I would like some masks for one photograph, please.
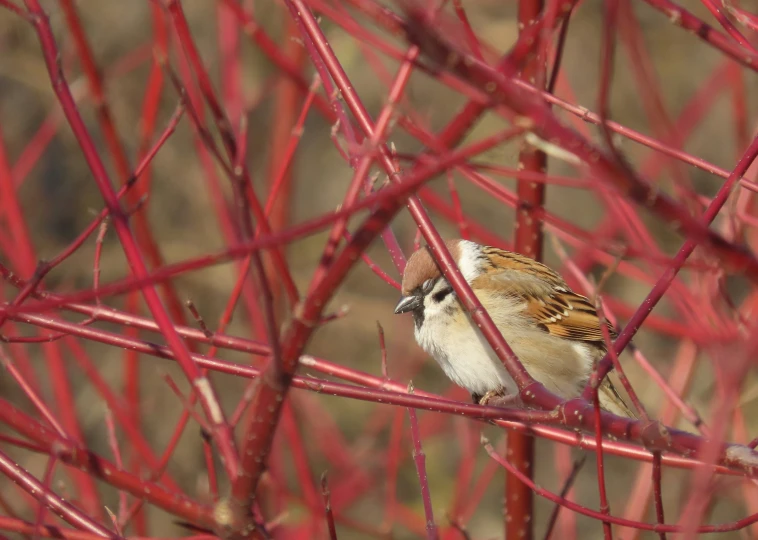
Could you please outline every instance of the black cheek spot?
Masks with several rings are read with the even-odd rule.
[[[453,289],[450,287],[442,290],[438,292],[433,295],[433,300],[437,303],[439,303],[451,293],[453,292]]]
[[[423,308],[417,309],[412,312],[414,322],[416,329],[420,329],[424,322],[425,317]]]

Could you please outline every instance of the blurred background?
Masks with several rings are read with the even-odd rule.
[[[341,538],[414,538],[423,534],[423,512],[404,409],[296,390],[289,394],[293,426],[278,430],[271,475],[280,483],[270,504],[284,531],[301,531],[308,515],[289,428],[298,432],[314,483],[328,468]],[[610,118],[625,126],[652,136],[730,171],[752,136],[756,103],[756,77],[638,0],[630,6],[641,39],[634,50],[621,24],[611,91]],[[50,259],[71,243],[104,205],[78,144],[59,110],[32,25],[0,8],[0,135],[35,258]],[[221,2],[190,0],[181,2],[195,43],[236,132],[243,117],[248,126],[246,160],[258,195],[265,200],[278,164],[271,152],[277,138],[287,138],[302,106],[302,94],[238,27],[236,86],[224,79],[224,21],[230,21]],[[155,128],[146,138],[144,103],[154,68],[155,4],[147,1],[79,0],[74,6],[104,82],[104,97],[130,172],[168,122],[180,99],[176,89],[164,79]],[[357,264],[327,310],[348,312],[316,331],[306,353],[381,377],[377,322],[384,328],[391,379],[468,402],[465,391],[452,387],[436,364],[414,344],[411,318],[392,316],[399,293],[362,264]],[[211,158],[201,152],[187,112],[149,166],[148,195],[138,207],[167,265],[224,249],[228,244],[208,176],[219,175],[222,194],[231,201],[231,186]],[[448,517],[461,522],[472,539],[502,537],[504,474],[478,445],[480,430],[500,445],[506,433],[466,419],[419,411],[427,469],[437,525],[449,528]],[[341,202],[354,171],[334,143],[347,144],[316,109],[309,110],[289,171],[291,179],[276,210],[280,229],[332,210]],[[596,111],[604,4],[595,0],[581,3],[571,17],[556,95]],[[362,101],[375,119],[387,99],[387,89],[399,63],[323,15],[320,24]],[[184,407],[162,377],[168,373],[186,394],[185,377],[172,362],[139,356],[139,420],[145,436],[158,453],[166,446]],[[103,131],[71,26],[59,1],[42,1],[58,40],[64,72],[115,184],[124,180]],[[490,234],[472,239],[511,245],[514,210],[453,172],[430,183],[427,188],[448,203],[453,181],[464,213]],[[680,325],[667,333],[642,327],[634,342],[665,378],[688,341],[675,331],[697,314],[698,278],[685,271],[682,282],[693,297],[691,304],[663,300],[653,315]],[[179,299],[192,301],[210,328],[214,330],[234,286],[238,267],[232,262],[185,274],[173,281]],[[465,97],[416,69],[397,109],[436,132],[467,102]],[[104,421],[105,402],[68,352],[63,354],[85,440],[94,452],[111,457]],[[464,6],[478,38],[500,54],[517,38],[516,1],[472,0]],[[594,234],[608,214],[604,203],[593,190],[549,184],[546,208],[550,213]],[[302,68],[303,79],[310,85],[314,71],[280,2],[241,2],[281,52]],[[199,426],[190,422],[167,468],[189,496],[211,503]],[[603,289],[622,325],[662,271],[661,262],[628,259],[640,272],[636,277],[615,272]],[[683,201],[681,178],[697,195],[710,198],[724,181],[715,175],[665,159],[647,178]],[[61,293],[92,288],[94,237],[46,277],[44,287]],[[709,344],[700,343],[685,397],[707,420],[718,395]],[[285,255],[301,295],[306,291],[325,245],[325,232],[288,244]],[[582,454],[539,439],[536,483],[559,492],[572,460]],[[126,392],[124,350],[81,340],[101,376],[116,393]],[[611,509],[621,514],[641,465],[609,456],[606,461]],[[720,493],[708,516],[711,523],[730,521],[749,514],[740,482],[726,479],[712,487]],[[102,284],[130,275],[120,245],[111,227],[104,238],[100,267]],[[666,468],[664,478],[666,513],[674,523],[691,488],[690,474]],[[630,381],[654,417],[666,401],[628,353],[621,357]],[[324,6],[350,15],[359,26],[401,52],[408,45],[347,4],[328,2]],[[663,255],[672,256],[683,240],[665,224],[641,210],[642,221]],[[575,500],[594,509],[599,505],[593,453],[576,480]],[[43,343],[23,345],[44,396],[54,396]],[[167,513],[148,505],[145,512],[150,534],[163,537],[187,534]],[[226,411],[234,410],[248,382],[231,376],[212,375]],[[576,520],[576,538],[602,538],[600,524],[562,511],[555,539]],[[518,140],[476,158],[476,163],[516,168]],[[407,257],[412,251],[417,228],[406,211],[391,224]],[[633,167],[649,166],[651,150],[619,136],[614,140]],[[240,303],[225,333],[263,341]],[[477,123],[464,143],[482,139],[509,126],[490,112]],[[397,126],[389,139],[400,155],[414,156],[426,148]],[[0,479],[4,511],[34,521],[28,505],[12,497],[8,480]],[[20,407],[32,410],[12,378],[0,373],[0,394]],[[19,463],[39,477],[44,474],[47,456],[12,450]],[[384,245],[378,240],[367,253],[391,277],[400,280]],[[339,499],[340,484],[354,477],[368,485],[355,500]],[[445,238],[461,235],[455,223],[430,207],[435,224]],[[745,411],[755,411],[756,379],[752,373],[743,386]],[[567,273],[550,239],[555,232],[548,229],[544,261]],[[736,278],[727,281],[732,300],[740,302],[750,291]],[[554,506],[537,497],[535,521],[545,524]],[[551,159],[548,173],[578,177],[571,166]],[[118,507],[118,492],[99,483],[104,505]],[[242,363],[262,360],[223,349],[216,356]],[[702,4],[693,0],[680,4],[715,25]],[[24,278],[32,277],[6,252],[0,260]],[[126,296],[103,298],[103,303],[132,312]],[[173,36],[167,62],[178,72],[182,68]],[[583,266],[583,271],[600,280],[607,263]],[[717,334],[735,337],[734,328],[703,321]],[[297,94],[297,109],[281,109],[286,92]],[[54,485],[66,492],[65,467],[57,467]],[[338,440],[346,452],[342,463],[335,464],[333,452]],[[516,180],[492,174],[495,181],[513,191]],[[35,336],[34,328],[15,324],[10,332]],[[15,297],[15,289],[3,282],[0,288],[5,301]],[[571,255],[584,245],[559,239]],[[747,433],[755,433],[758,420],[746,414]],[[160,343],[161,335],[137,332],[141,338]],[[618,538],[634,538],[629,529],[618,529]],[[742,114],[735,113],[735,101],[745,99]],[[127,329],[99,323],[100,327],[123,333]],[[694,432],[691,424],[677,420],[676,426]],[[756,2],[741,2],[744,10],[756,9]],[[461,493],[461,475],[471,475]],[[641,518],[654,520],[650,508]],[[289,314],[280,308],[281,325]],[[148,315],[141,301],[137,312]]]

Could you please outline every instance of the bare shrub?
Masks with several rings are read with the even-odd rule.
[[[284,0],[280,3],[229,1],[0,0],[0,362],[0,530],[27,538],[161,537],[170,535],[242,537],[599,538],[710,534],[758,536],[757,456],[755,303],[758,281],[753,123],[758,18],[747,5],[707,0],[684,7],[666,0],[460,2]],[[595,377],[614,369],[640,414],[636,422],[599,412],[590,383],[581,398],[563,402],[530,379],[460,274],[442,242],[453,235],[516,250],[555,267],[621,331]],[[392,315],[406,258],[423,241],[431,246],[462,302],[517,382],[527,409],[474,406],[413,343],[411,322]]]

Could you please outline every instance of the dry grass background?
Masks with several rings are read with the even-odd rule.
[[[378,375],[381,363],[375,322],[381,322],[387,334],[390,373],[396,380],[407,380],[412,372],[415,387],[442,392],[449,386],[441,371],[414,345],[410,320],[391,315],[398,294],[363,266],[357,266],[334,300],[334,307],[349,306],[350,315],[319,329],[307,352]],[[153,188],[144,210],[168,263],[220,249],[223,244],[185,118],[153,162]],[[38,257],[49,258],[70,242],[103,204],[75,140],[64,124],[19,191]],[[11,163],[15,160],[55,103],[36,38],[30,26],[0,9],[0,122]],[[672,26],[666,18],[636,1],[635,11],[641,21],[666,107],[674,118],[722,57],[690,35]],[[295,161],[291,221],[298,222],[336,207],[352,174],[332,145],[329,126],[313,112],[308,119]],[[77,5],[99,65],[109,71],[123,55],[150,44],[151,30],[148,1],[80,0]],[[596,99],[602,14],[600,1],[587,1],[573,16],[564,58],[564,71],[579,103],[593,109]],[[172,363],[142,358],[144,432],[156,449],[163,449],[182,408],[157,374],[170,372],[177,382],[184,379]],[[294,391],[294,404],[305,407],[316,400],[329,410],[344,437],[356,447],[356,458],[380,472],[388,431],[380,430],[373,439],[360,438],[373,405]],[[107,75],[107,96],[120,136],[133,160],[138,148],[140,107],[149,64],[145,63],[126,74]],[[728,102],[723,98],[686,142],[684,149],[728,169],[742,148],[736,148]],[[177,282],[181,298],[191,298],[210,325],[217,320],[234,282],[234,268],[229,264],[182,276]],[[350,36],[325,20],[324,27],[336,53],[371,113],[378,113],[386,93]],[[436,516],[442,521],[451,500],[460,448],[441,436],[423,440]],[[476,0],[465,3],[473,28],[497,50],[505,51],[516,36],[515,1]],[[403,107],[412,107],[436,129],[444,125],[463,100],[418,72],[411,81]],[[613,85],[612,118],[627,126],[651,134],[626,53],[619,47]],[[182,3],[209,73],[218,81],[215,1],[187,0]],[[207,483],[197,428],[188,429],[168,469],[189,493],[204,493]],[[464,182],[457,182],[465,211],[502,237],[510,238],[514,212]],[[583,227],[592,227],[602,216],[593,196],[573,189],[549,186],[547,209]],[[72,364],[70,372],[77,389],[77,405],[93,450],[110,455],[104,432],[102,400]],[[63,52],[67,76],[79,92],[81,109],[93,134],[100,134],[81,74],[56,1],[44,1]],[[249,164],[261,188],[266,171],[272,99],[268,94],[250,113]],[[502,471],[469,524],[469,531],[475,539],[502,535]],[[47,278],[48,286],[61,290],[91,287],[93,244],[89,244]],[[291,245],[286,253],[299,287],[305,290],[326,238],[316,235]],[[243,39],[243,80],[246,96],[253,101],[274,68]],[[671,365],[674,342],[643,329],[635,341],[664,374]],[[633,464],[609,457],[611,504],[620,509],[637,467]],[[87,346],[103,376],[119,389],[122,351],[88,342]],[[127,269],[116,235],[109,233],[103,250],[103,283],[125,276]],[[550,444],[539,442],[537,483],[559,490]],[[687,484],[682,473],[665,471],[667,515],[674,516]],[[658,390],[647,382],[630,359],[624,358],[630,379],[653,412],[661,400]],[[421,505],[413,464],[405,461],[398,482],[398,498]],[[711,396],[711,377],[707,362],[701,362],[690,397],[695,406],[705,407]],[[281,7],[265,0],[256,4],[257,17],[274,37],[281,36]],[[610,289],[634,305],[648,292],[650,286],[616,277]],[[384,492],[380,488],[348,514],[379,522]],[[578,484],[581,502],[597,506],[594,467],[588,462]],[[716,522],[740,518],[746,510],[726,493],[711,515]],[[215,379],[228,408],[234,405],[244,382],[223,375]],[[688,169],[688,174],[703,195],[714,194],[720,181],[699,170]],[[182,534],[165,514],[152,508],[150,514],[156,535]],[[410,249],[415,227],[407,215],[401,215],[392,225],[406,249]],[[479,123],[469,138],[480,138],[503,127],[501,121],[490,115]],[[504,147],[486,156],[491,163],[515,166],[516,148]],[[580,518],[580,538],[601,538],[598,523]],[[422,147],[400,133],[392,139],[400,152],[417,152]],[[647,155],[647,150],[625,141],[621,147],[634,164]],[[250,336],[250,323],[239,313],[227,332]],[[653,228],[671,252],[681,242],[659,225]],[[176,105],[176,96],[168,90],[161,110],[165,123]],[[386,270],[392,267],[382,245],[374,245],[371,254]],[[0,373],[0,391],[18,404],[15,387]],[[39,475],[44,470],[44,457],[25,457],[24,465]],[[458,418],[447,418],[461,430],[477,430],[481,427]],[[552,506],[539,500],[535,519],[544,521]],[[682,3],[705,19],[708,13],[693,0]],[[303,428],[306,437],[317,437],[321,426],[311,423]],[[31,345],[38,371],[44,369],[38,346]],[[755,96],[755,76],[747,73],[748,95]],[[314,458],[311,468],[315,476],[327,465]],[[448,237],[457,233],[439,218],[439,227]],[[547,242],[546,261],[557,265],[557,258]],[[244,355],[222,352],[223,357],[246,363]],[[444,178],[431,185],[446,197]],[[657,312],[673,315],[673,310],[663,301]],[[408,532],[397,527],[394,538],[408,538]],[[487,458],[478,451],[477,471]],[[551,171],[561,173],[561,164],[551,164]],[[123,299],[111,299],[112,306],[120,306]],[[277,451],[288,452],[279,440]],[[462,390],[453,395],[467,399]],[[395,63],[385,62],[391,73]]]

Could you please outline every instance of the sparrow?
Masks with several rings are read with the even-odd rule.
[[[524,255],[455,238],[445,243],[469,285],[529,374],[553,393],[565,399],[578,397],[589,380],[595,364],[606,354],[607,349],[595,307],[587,298],[572,291],[558,274],[546,266]],[[459,300],[451,285],[443,276],[429,249],[425,247],[412,254],[407,263],[401,283],[402,297],[394,310],[395,314],[411,312],[414,321],[416,341],[422,349],[433,357],[451,380],[471,393],[474,403],[502,404],[518,398],[517,386]],[[598,388],[600,408],[617,415],[634,418],[633,414],[607,377]],[[614,329],[606,322],[611,338],[617,337]]]

